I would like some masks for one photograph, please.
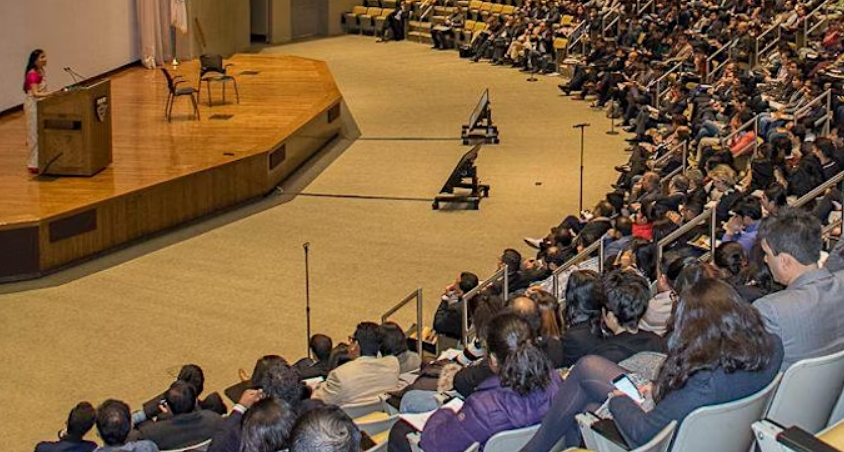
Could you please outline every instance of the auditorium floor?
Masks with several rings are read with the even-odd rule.
[[[409,42],[377,44],[372,37],[345,36],[264,50],[326,60],[363,136],[353,143],[340,142],[295,183],[287,184],[284,195],[275,195],[210,220],[174,231],[40,280],[0,286],[0,417],[5,421],[4,450],[31,450],[36,440],[53,438],[73,403],[87,399],[96,404],[111,396],[136,405],[164,388],[182,363],[193,362],[205,368],[207,389],[220,390],[235,380],[238,367],[250,369],[257,357],[274,352],[294,360],[305,353],[303,242],[310,242],[313,330],[344,341],[359,320],[374,319],[417,286],[424,289],[428,322],[438,302],[441,288],[463,269],[484,277],[495,270],[497,256],[508,246],[530,253],[520,238],[545,234],[550,226],[577,209],[579,132],[570,125],[587,121],[584,202],[587,207],[607,192],[616,175],[612,168],[626,160],[622,137],[605,135],[610,123],[603,113],[558,95],[555,77],[544,77],[532,84],[517,70],[461,60],[453,52],[433,52],[423,45]],[[491,89],[494,118],[501,131],[501,144],[484,148],[478,161],[480,179],[492,186],[491,197],[482,202],[480,211],[431,211],[430,202],[466,148],[459,144],[460,129],[484,87]],[[396,317],[406,326],[412,322],[412,308]]]

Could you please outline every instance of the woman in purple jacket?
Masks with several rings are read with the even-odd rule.
[[[486,340],[490,364],[495,375],[484,381],[457,412],[447,408],[441,408],[430,417],[421,434],[421,447],[428,452],[461,452],[476,441],[483,446],[490,437],[500,432],[538,424],[548,410],[561,382],[559,375],[553,369],[547,358],[535,344],[531,329],[523,319],[514,313],[502,313],[490,321]],[[391,433],[391,441],[397,439]],[[403,444],[396,449],[403,449]]]

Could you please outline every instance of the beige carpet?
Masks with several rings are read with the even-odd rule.
[[[452,52],[438,52],[411,42],[377,44],[371,37],[345,36],[264,50],[327,60],[363,136],[340,154],[339,147],[320,162],[326,169],[318,174],[303,174],[300,180],[314,179],[303,191],[308,194],[414,198],[405,200],[294,195],[298,188],[292,183],[284,195],[271,197],[216,218],[159,237],[38,281],[0,286],[0,417],[4,424],[3,450],[29,451],[37,440],[54,438],[72,404],[85,399],[96,404],[111,396],[135,405],[167,386],[179,364],[193,362],[205,368],[208,389],[220,390],[234,381],[238,367],[249,368],[262,354],[279,353],[293,360],[305,354],[303,241],[311,242],[313,329],[344,341],[359,320],[375,318],[416,287],[424,288],[428,320],[436,307],[441,288],[464,269],[486,276],[492,272],[502,249],[511,246],[529,253],[520,238],[546,234],[547,228],[577,208],[579,136],[572,123],[591,122],[586,134],[585,204],[591,204],[604,195],[615,176],[612,166],[625,161],[622,136],[605,136],[610,121],[584,103],[560,97],[553,76],[530,84],[518,70],[462,61]],[[455,139],[484,87],[491,89],[495,123],[501,128],[501,145],[484,147],[478,163],[483,181],[492,185],[491,197],[483,202],[480,211],[432,211],[429,204],[465,148]],[[413,309],[397,316],[402,323],[410,324]]]

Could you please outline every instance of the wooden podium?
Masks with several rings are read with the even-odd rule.
[[[39,174],[70,176],[92,176],[106,167],[112,162],[112,133],[110,81],[106,79],[93,82],[89,84],[82,83],[65,91],[56,93],[40,100],[38,104],[38,143],[39,147],[38,168]]]

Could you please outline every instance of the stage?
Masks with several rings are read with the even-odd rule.
[[[33,176],[26,172],[26,126],[22,111],[0,119],[0,282],[34,278],[141,238],[265,195],[340,132],[342,97],[325,63],[300,57],[238,54],[225,62],[235,64],[228,71],[237,77],[241,103],[235,103],[235,93],[230,83],[227,88],[227,104],[221,104],[221,84],[212,84],[213,107],[209,107],[205,85],[200,95],[200,121],[194,120],[188,97],[177,98],[171,123],[163,116],[168,91],[162,72],[134,66],[111,76],[113,149],[113,164],[93,177],[65,177]],[[198,84],[198,62],[191,61],[170,70],[184,76],[192,87]]]

